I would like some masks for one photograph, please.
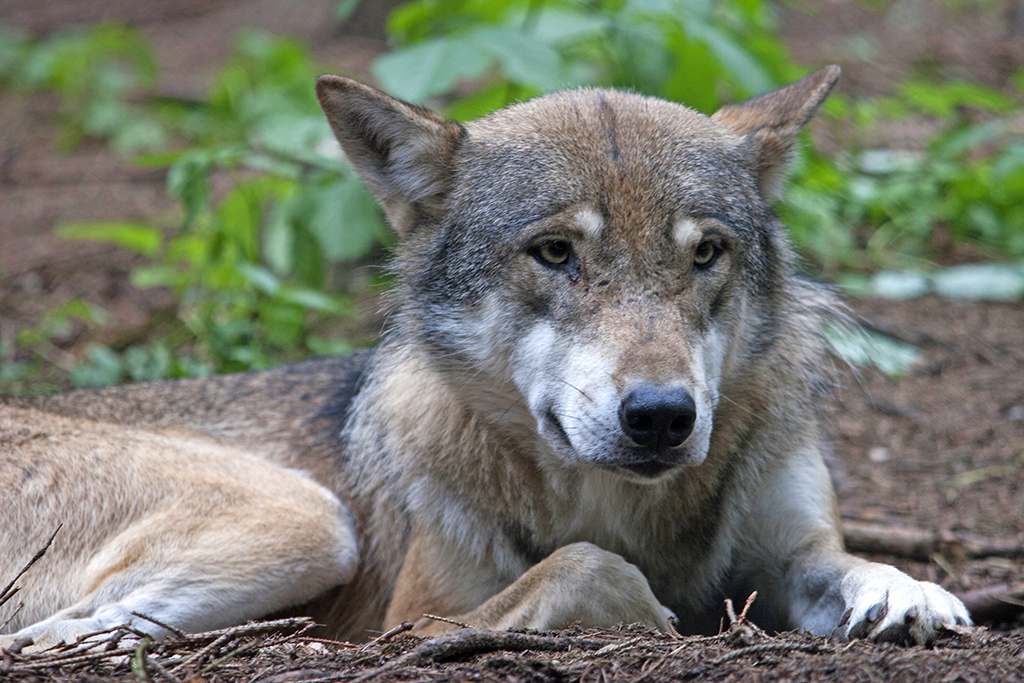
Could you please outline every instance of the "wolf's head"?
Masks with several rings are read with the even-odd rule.
[[[725,392],[737,389],[779,338],[778,312],[791,271],[791,253],[768,205],[779,190],[799,132],[820,106],[839,76],[839,67],[827,67],[788,87],[706,116],[679,105],[623,92],[587,89],[559,93],[521,103],[462,127],[348,79],[326,75],[317,81],[319,100],[348,158],[379,200],[401,240],[397,262],[403,304],[399,333],[418,341],[474,412],[517,439],[542,436],[539,458],[552,466],[606,467],[636,481],[653,481],[683,465],[698,465],[707,457],[717,407]]]

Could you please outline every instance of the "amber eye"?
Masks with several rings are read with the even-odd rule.
[[[541,244],[536,250],[536,254],[545,262],[554,265],[558,265],[565,264],[569,259],[571,252],[571,248],[567,241],[556,240]]]
[[[694,262],[697,267],[708,267],[714,262],[719,252],[719,248],[715,243],[706,240],[698,244],[694,254]]]

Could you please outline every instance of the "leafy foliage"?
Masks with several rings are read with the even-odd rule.
[[[834,160],[814,153],[807,154],[783,205],[778,207],[796,242],[834,277],[842,269],[870,270],[879,267],[922,267],[921,259],[931,256],[938,238],[972,246],[991,256],[1024,256],[1024,146],[1011,115],[1021,107],[1021,98],[972,84],[956,83],[933,85],[913,82],[905,84],[900,97],[854,102],[837,95],[827,106],[827,116],[854,129],[853,141],[860,134],[887,121],[916,117],[927,125],[929,116],[944,120],[938,133],[923,151],[853,148]],[[976,124],[971,117],[984,117]]]
[[[114,150],[127,153],[157,148],[167,143],[163,128],[155,118],[143,108],[126,103],[126,96],[133,91],[152,87],[159,71],[156,61],[145,41],[133,31],[116,25],[104,25],[89,29],[50,37],[35,45],[18,33],[0,31],[0,85],[29,90],[48,90],[61,95],[61,114],[64,124],[60,147],[66,150],[74,147],[86,135],[108,138]]]
[[[138,164],[167,169],[167,191],[182,204],[181,219],[176,227],[121,223],[82,223],[57,226],[57,234],[65,238],[108,242],[145,256],[149,262],[133,270],[130,282],[138,288],[169,287],[177,297],[174,323],[147,346],[129,348],[121,354],[103,346],[93,348],[85,365],[71,372],[76,385],[107,384],[128,379],[149,379],[261,368],[289,358],[350,349],[348,342],[329,343],[322,333],[333,319],[351,314],[352,304],[346,294],[328,291],[334,263],[363,259],[376,245],[389,239],[375,202],[343,158],[315,100],[312,84],[319,72],[302,44],[251,33],[240,36],[234,56],[201,102],[153,100],[141,111],[119,101],[128,91],[87,90],[95,106],[115,111],[122,124],[141,119],[159,126],[152,144],[128,146],[91,124],[91,114],[65,123],[73,129],[104,136],[120,151],[156,148],[171,140],[175,149],[136,156]],[[90,54],[94,82],[110,63],[127,72],[153,76],[149,54],[127,29],[100,27],[89,33],[55,38],[35,46],[16,45],[21,67],[6,67],[7,83],[24,88],[44,84],[77,99],[84,89],[69,84],[82,77],[63,56]],[[125,76],[121,82],[141,83]]]
[[[775,34],[769,4],[761,0],[605,0],[589,2],[518,0],[416,0],[397,9],[389,18],[388,29],[396,48],[376,61],[374,73],[385,90],[414,102],[441,95],[450,99],[449,113],[457,118],[473,118],[514,101],[560,88],[587,85],[624,87],[684,102],[704,111],[713,111],[721,102],[765,91],[798,73]],[[469,80],[469,88],[458,85]]]
[[[200,102],[153,96],[158,66],[144,39],[125,27],[106,25],[36,41],[0,29],[0,88],[51,91],[61,96],[62,149],[69,149],[87,136],[98,137],[139,164],[167,170],[167,192],[180,203],[180,214],[157,225],[113,222],[63,225],[56,232],[65,238],[108,242],[142,255],[146,262],[130,274],[134,287],[168,287],[177,297],[170,321],[125,348],[92,347],[81,365],[60,357],[49,342],[72,318],[102,325],[104,312],[81,301],[69,302],[16,340],[18,349],[0,348],[0,388],[22,380],[45,362],[62,366],[79,386],[259,368],[312,353],[344,352],[351,342],[328,340],[330,327],[353,311],[351,292],[337,285],[338,264],[359,264],[391,241],[374,201],[343,158],[316,103],[312,86],[319,69],[301,43],[254,33],[239,35],[234,55]],[[798,78],[805,71],[791,62],[776,33],[770,4],[763,0],[415,0],[396,9],[387,20],[392,50],[377,59],[373,71],[383,88],[400,97],[442,108],[454,119],[471,119],[514,101],[566,86],[593,85],[624,87],[686,103],[705,112]],[[989,255],[1024,256],[1024,147],[1011,115],[1021,107],[1021,95],[968,84],[911,81],[895,97],[861,101],[833,96],[825,112],[830,126],[849,132],[836,159],[808,151],[801,159],[780,212],[810,264],[834,279],[883,267],[924,269],[938,242],[964,243]],[[938,124],[933,142],[921,151],[877,149],[863,141],[890,121],[910,118]],[[944,275],[900,274],[905,290],[940,291]],[[346,0],[336,6],[341,21],[356,3]],[[861,277],[861,290],[877,286]]]

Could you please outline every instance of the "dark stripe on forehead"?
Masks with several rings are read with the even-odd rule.
[[[602,120],[605,126],[605,133],[608,139],[610,150],[610,155],[614,161],[619,162],[622,161],[617,139],[616,124],[616,117],[614,111],[608,103],[603,93],[599,93],[598,98],[601,106]]]

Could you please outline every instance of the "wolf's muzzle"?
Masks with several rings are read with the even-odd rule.
[[[644,384],[635,388],[622,400],[619,410],[619,418],[623,432],[636,444],[656,452],[679,446],[690,436],[696,420],[696,407],[692,396],[682,387]]]

